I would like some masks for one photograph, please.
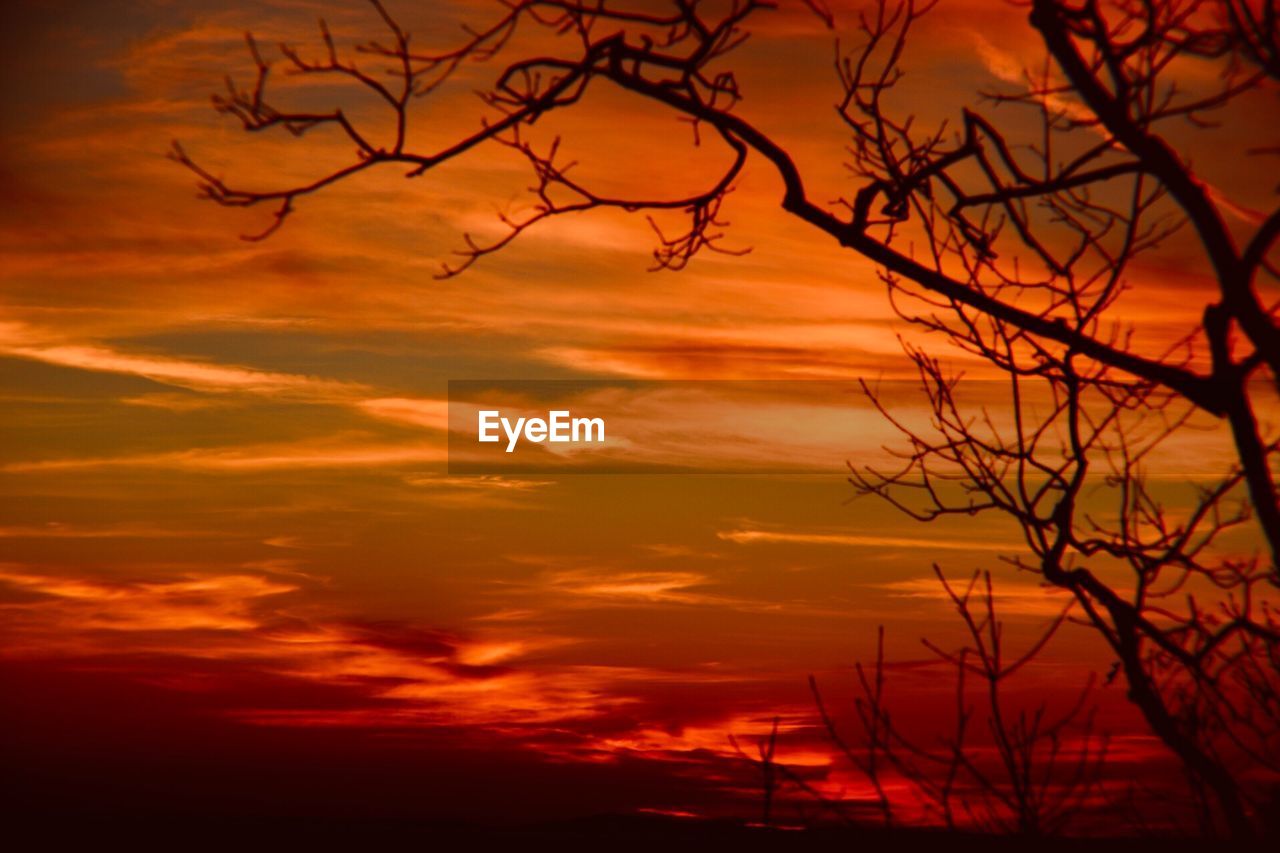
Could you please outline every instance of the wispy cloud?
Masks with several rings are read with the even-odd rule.
[[[316,440],[307,442],[208,448],[114,456],[54,459],[8,463],[0,469],[12,473],[29,473],[124,468],[153,468],[178,470],[241,471],[284,469],[373,467],[420,463],[439,463],[447,460],[447,449],[437,444],[389,444],[328,440]]]
[[[727,600],[721,596],[697,591],[709,584],[709,578],[703,574],[692,572],[605,572],[583,569],[550,572],[544,579],[552,591],[606,601],[627,603],[724,604]]]
[[[57,522],[48,522],[41,524],[0,526],[0,538],[27,539],[64,539],[187,538],[194,536],[226,536],[226,532],[201,531],[155,524],[72,524]]]
[[[337,396],[346,397],[356,392],[358,385],[314,377],[260,370],[236,365],[229,365],[157,354],[130,353],[103,345],[76,343],[28,342],[32,336],[31,331],[9,324],[0,324],[0,353],[60,366],[92,371],[132,375],[171,385],[203,391],[238,392],[268,395],[298,395],[331,398]]]
[[[1032,82],[1027,72],[1025,63],[1014,54],[998,47],[981,33],[970,29],[969,35],[977,50],[978,56],[989,73],[1003,82],[1019,86],[1028,86]],[[1078,100],[1051,93],[1041,97],[1045,108],[1051,113],[1060,114],[1083,124],[1092,125],[1098,123],[1095,114],[1085,105]]]
[[[1061,613],[1073,600],[1068,592],[1052,586],[1002,582],[993,585],[992,593],[997,615],[1053,616]],[[937,577],[920,577],[880,584],[875,587],[885,591],[896,597],[944,602],[950,607],[952,599]],[[952,587],[955,591],[957,586],[953,582]]]
[[[350,620],[337,613],[319,612],[296,594],[304,581],[238,573],[209,573],[142,581],[113,581],[42,574],[20,567],[0,566],[0,584],[26,592],[29,597],[6,603],[5,656],[53,659],[66,655],[80,658],[129,652],[138,655],[139,674],[145,674],[149,653],[196,662],[216,660],[301,681],[356,689],[366,697],[341,708],[282,707],[277,696],[258,708],[249,696],[225,712],[245,722],[267,725],[348,726],[389,725],[551,725],[606,716],[636,701],[629,686],[649,677],[642,668],[597,666],[533,667],[527,661],[533,653],[574,642],[568,637],[492,631],[485,637],[433,630],[409,623]]]
[[[362,399],[356,405],[361,411],[373,417],[445,432],[449,429],[449,404],[448,400],[397,397]]]
[[[118,632],[215,630],[242,631],[257,627],[259,622],[254,613],[255,602],[263,598],[296,591],[297,586],[257,575],[230,574],[188,577],[169,581],[112,583],[75,577],[47,576],[12,570],[0,570],[0,582],[46,598],[35,603],[10,607],[11,615],[40,616],[74,626],[76,631],[105,630]],[[22,638],[10,642],[21,644]]]
[[[925,537],[916,538],[880,536],[876,535],[815,532],[793,532],[753,529],[737,529],[716,532],[718,538],[740,544],[792,544],[851,547],[896,548],[933,550],[938,549],[1008,553],[1018,550],[1020,546],[1012,542],[995,542],[988,540],[972,540]]]

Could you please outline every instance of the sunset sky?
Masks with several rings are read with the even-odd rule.
[[[896,318],[873,266],[779,210],[777,176],[753,161],[725,205],[726,245],[751,254],[701,256],[682,272],[650,272],[653,233],[642,217],[605,210],[549,221],[456,278],[435,278],[465,233],[499,235],[496,211],[527,209],[528,164],[491,146],[411,181],[390,167],[307,199],[279,232],[259,243],[237,239],[269,225],[269,209],[227,210],[197,198],[192,174],[164,156],[175,138],[211,172],[263,187],[318,176],[351,155],[337,135],[247,134],[208,104],[228,72],[244,83],[252,72],[242,33],[314,48],[319,15],[343,44],[379,36],[379,20],[365,3],[300,0],[20,0],[5,6],[0,173],[0,671],[4,744],[32,809],[72,797],[93,811],[266,808],[513,819],[629,812],[744,816],[756,809],[757,774],[728,738],[749,748],[781,718],[779,755],[830,796],[861,803],[871,794],[820,733],[806,678],[814,673],[847,723],[854,662],[871,660],[882,624],[901,716],[926,731],[953,688],[919,639],[958,643],[957,626],[932,566],[959,580],[991,568],[1010,645],[1025,646],[1066,602],[1000,560],[1023,548],[1017,529],[993,515],[918,524],[873,499],[854,500],[844,466],[882,461],[896,434],[854,387],[865,378],[910,422],[924,416],[898,335],[919,335]],[[805,456],[815,470],[800,475],[461,475],[447,471],[448,379],[827,380],[850,389],[841,406],[772,415],[804,423],[751,438],[758,458]],[[782,3],[731,60],[746,96],[740,111],[788,145],[821,200],[853,191],[836,119],[833,34],[799,3]],[[943,0],[912,39],[901,103],[925,122],[952,116],[1041,59],[1022,9],[995,2]],[[726,158],[713,144],[693,148],[689,127],[662,109],[604,89],[538,128],[539,140],[560,133],[582,176],[616,188],[697,188]],[[1138,345],[1159,349],[1194,328],[1209,280],[1177,243],[1137,268],[1117,318],[1139,323]],[[1244,227],[1273,193],[1247,157],[1209,157],[1266,119],[1244,107],[1224,131],[1187,132],[1186,150]],[[1018,681],[1026,696],[1068,705],[1089,672],[1105,673],[1104,649],[1090,630],[1070,624]],[[426,149],[476,128],[486,111],[475,96],[500,66],[468,63],[450,85],[414,108],[410,134]],[[444,48],[494,13],[489,2],[388,2],[418,45]],[[1122,776],[1168,766],[1114,684],[1096,694]],[[1153,464],[1152,475],[1176,506],[1185,484],[1222,473],[1232,454],[1212,430]],[[386,115],[342,86],[280,79],[280,99],[343,105],[385,134]],[[979,405],[1005,393],[979,363],[935,340],[936,353],[969,376]],[[689,432],[710,447],[727,428],[724,413],[693,411]],[[839,33],[851,40],[854,3],[835,3]],[[1226,542],[1244,554],[1259,547],[1251,528]]]

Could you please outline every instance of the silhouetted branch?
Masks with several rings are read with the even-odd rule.
[[[824,727],[839,750],[871,784],[879,797],[886,825],[892,815],[883,779],[887,771],[899,787],[905,782],[948,829],[968,825],[985,831],[1039,836],[1060,834],[1097,792],[1107,753],[1107,738],[1096,733],[1089,701],[1095,683],[1088,681],[1071,705],[1054,716],[1046,704],[1014,711],[1005,695],[1005,685],[1025,666],[1038,656],[1065,621],[1069,605],[1022,654],[1007,660],[990,573],[975,573],[963,590],[956,589],[935,566],[940,581],[966,629],[969,643],[951,652],[926,639],[923,643],[955,673],[954,732],[931,742],[907,732],[895,722],[886,695],[882,628],[874,664],[869,673],[860,664],[857,669],[859,694],[853,709],[861,727],[860,741],[851,742],[839,733],[813,678],[811,686]],[[975,739],[972,722],[984,723],[991,748]],[[986,758],[993,748],[996,762]]]

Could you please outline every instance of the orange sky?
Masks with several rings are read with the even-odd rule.
[[[496,235],[495,209],[521,210],[526,166],[488,147],[411,183],[390,169],[306,200],[281,232],[258,244],[235,239],[266,224],[268,211],[228,211],[195,199],[192,176],[163,156],[175,137],[213,171],[264,183],[316,175],[348,154],[338,138],[249,138],[207,105],[225,70],[248,75],[242,31],[303,42],[321,13],[340,39],[373,34],[378,21],[358,2],[18,0],[4,11],[6,121],[0,127],[0,392],[5,410],[0,447],[0,668],[22,700],[5,712],[30,734],[11,750],[50,770],[31,797],[92,753],[137,759],[141,779],[162,747],[209,762],[213,744],[266,768],[323,745],[348,780],[366,757],[390,779],[439,788],[441,810],[463,812],[492,767],[532,786],[531,812],[655,809],[729,814],[751,800],[754,776],[726,739],[763,734],[775,714],[783,719],[784,751],[835,796],[866,797],[817,732],[805,677],[813,672],[848,700],[850,665],[873,654],[876,625],[887,624],[891,658],[920,661],[920,636],[955,639],[931,563],[958,577],[998,564],[995,548],[1018,549],[1016,531],[991,517],[920,528],[879,503],[853,502],[840,466],[873,458],[892,435],[864,401],[849,404],[847,440],[825,433],[833,474],[801,477],[459,477],[446,474],[442,407],[448,378],[902,379],[913,375],[895,336],[908,331],[894,316],[873,268],[779,211],[777,178],[753,163],[726,204],[729,245],[753,249],[747,257],[701,256],[683,273],[648,273],[651,232],[642,218],[600,211],[548,223],[456,279],[433,279],[464,231]],[[846,193],[830,32],[789,5],[765,21],[735,61],[747,96],[742,111],[790,146],[820,196]],[[950,115],[1036,56],[1020,11],[998,3],[943,1],[913,43],[903,101],[925,121]],[[724,153],[689,147],[688,128],[658,109],[603,91],[537,131],[563,134],[584,175],[623,188],[696,186]],[[1161,346],[1193,327],[1205,280],[1175,245],[1134,272],[1141,299],[1125,303],[1145,345]],[[483,112],[472,94],[495,70],[471,65],[412,124],[424,147],[475,126]],[[1071,627],[1025,677],[1027,696],[1062,697],[1063,675],[1097,667],[1099,647],[1087,630]],[[483,2],[392,2],[388,5],[425,46],[451,43],[461,22],[492,14]],[[1024,640],[1059,609],[1059,599],[1008,571],[997,586],[1012,641]],[[1201,174],[1248,217],[1270,194],[1245,158],[1204,158]],[[1159,474],[1173,482],[1213,473],[1225,457],[1216,437],[1197,434],[1194,452],[1174,448]],[[1113,686],[1099,696],[1128,761],[1157,760]],[[950,695],[935,671],[905,668],[894,686],[911,704]],[[1258,115],[1186,140],[1192,152],[1241,141]],[[434,760],[456,773],[453,797],[417,771]],[[308,83],[290,96],[322,102],[348,97],[340,88]],[[204,796],[227,797],[225,767],[205,781]],[[909,418],[921,412],[905,386],[889,386]],[[299,781],[290,803],[326,795]],[[352,113],[376,121],[373,105],[353,100]],[[1257,544],[1244,532],[1227,544],[1246,552]],[[149,796],[132,780],[118,798]],[[957,369],[982,370],[950,352]]]

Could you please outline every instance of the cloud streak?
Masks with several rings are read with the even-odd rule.
[[[716,532],[719,539],[743,545],[760,544],[793,544],[844,547],[934,550],[938,549],[1006,553],[1018,551],[1022,546],[1012,542],[1005,543],[982,540],[951,539],[927,537],[915,538],[857,534],[775,531],[755,529],[736,529]]]
[[[447,449],[437,444],[384,444],[365,442],[313,441],[298,443],[202,448],[164,452],[98,457],[69,458],[16,462],[0,466],[2,471],[28,474],[111,469],[150,468],[173,470],[240,472],[329,468],[347,468],[386,467],[410,464],[441,463],[447,461]]]
[[[348,397],[360,389],[358,385],[314,377],[260,370],[236,365],[227,365],[169,356],[131,353],[100,345],[71,343],[27,343],[32,333],[4,323],[0,328],[0,354],[76,369],[137,376],[161,383],[206,392],[238,392],[265,395],[291,395],[327,399]]]

